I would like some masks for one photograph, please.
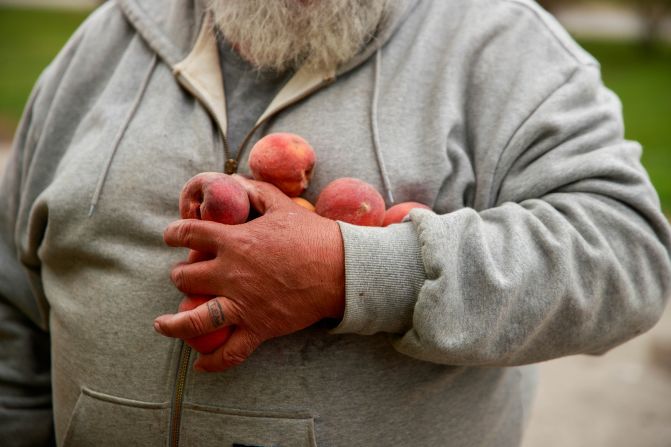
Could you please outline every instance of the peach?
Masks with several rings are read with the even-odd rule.
[[[293,201],[300,206],[307,209],[308,210],[314,212],[315,210],[315,206],[307,200],[303,198],[299,197],[293,197],[292,200]]]
[[[381,226],[384,220],[385,206],[383,198],[373,186],[361,180],[353,178],[340,178],[327,185],[320,194],[316,203],[316,212],[321,216],[357,225],[368,226]]]
[[[208,334],[188,339],[184,341],[198,352],[204,354],[211,353],[226,342],[226,340],[230,337],[232,330],[231,326],[224,326],[222,328]],[[178,311],[181,312],[192,310],[202,304],[206,303],[209,299],[205,297],[186,296],[180,303]]]
[[[307,188],[313,172],[316,161],[316,156],[313,149],[306,140],[299,136],[291,133],[272,133],[259,140],[252,148],[249,155],[249,167],[255,179],[273,184],[289,197],[296,197],[303,193]]]
[[[406,217],[412,209],[418,208],[425,209],[431,209],[430,207],[421,203],[415,202],[404,202],[395,205],[389,208],[385,213],[384,220],[382,226],[387,226],[391,224],[403,222]]]
[[[180,214],[182,218],[199,219],[208,220],[230,225],[244,223],[249,215],[250,205],[247,193],[241,185],[229,175],[213,172],[204,172],[193,177],[183,187],[179,201]]]

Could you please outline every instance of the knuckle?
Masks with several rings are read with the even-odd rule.
[[[178,289],[182,291],[187,288],[187,281],[186,276],[184,272],[184,268],[180,266],[173,269],[171,273],[171,280]]]
[[[188,328],[193,334],[198,335],[206,333],[206,325],[201,316],[195,311],[190,311],[187,315]]]
[[[220,228],[222,230],[218,232],[216,239],[217,244],[221,246],[231,248],[235,248],[236,244],[245,233],[247,227],[243,226],[246,224],[241,224],[239,225],[234,225]]]
[[[234,232],[228,232],[220,231],[215,237],[213,241],[216,247],[216,251],[220,253],[227,249],[230,249],[231,246],[235,246],[234,240]]]
[[[182,223],[177,227],[176,232],[178,240],[188,246],[191,242],[193,230],[193,224],[187,221]]]
[[[260,335],[256,335],[258,334],[251,332],[249,333],[248,342],[248,349],[250,353],[256,349],[264,340],[264,339],[265,338]]]
[[[231,299],[227,299],[226,305],[223,307],[227,321],[231,324],[247,323],[254,320],[255,318],[254,304],[247,301],[247,297],[240,297],[242,298]]]
[[[220,352],[219,359],[219,363],[227,367],[240,365],[250,356],[259,344],[256,336],[250,333],[236,344],[235,348],[231,350],[227,350],[225,349]]]
[[[224,352],[221,357],[222,363],[229,366],[236,366],[241,364],[245,361],[247,357],[239,353],[228,353]]]
[[[253,290],[250,286],[255,286],[254,282],[250,283],[247,279],[248,275],[247,269],[245,267],[238,264],[234,264],[229,266],[226,270],[226,278],[229,283],[238,285],[242,290]],[[258,282],[258,277],[254,280]]]
[[[235,279],[232,274],[230,270],[232,269],[228,268],[222,268],[217,272],[217,276],[224,284],[228,284],[228,285],[232,284]]]
[[[232,236],[230,243],[234,248],[235,251],[241,255],[246,257],[254,253],[255,249],[256,249],[259,237],[252,231],[246,230],[236,231]]]

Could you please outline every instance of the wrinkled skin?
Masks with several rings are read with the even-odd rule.
[[[171,272],[171,278],[176,287],[187,295],[210,295],[218,297],[190,311],[160,316],[154,322],[155,329],[163,335],[187,339],[210,333],[225,326],[236,326],[228,341],[212,353],[200,356],[193,366],[199,371],[220,371],[241,363],[265,340],[299,331],[325,318],[341,319],[344,312],[344,258],[342,237],[337,223],[302,208],[271,185],[234,176],[247,191],[251,204],[261,216],[244,224],[230,225],[198,220],[180,220],[169,225],[164,234],[165,243],[174,247],[187,247],[205,255],[190,257],[197,262],[177,264]]]

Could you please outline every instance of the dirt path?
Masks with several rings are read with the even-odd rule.
[[[577,356],[551,361],[540,365],[540,384],[529,427],[523,447],[671,447],[671,307],[667,309],[662,321],[651,331],[615,349],[601,357]]]

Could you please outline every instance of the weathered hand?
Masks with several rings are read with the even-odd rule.
[[[154,327],[163,335],[185,339],[209,333],[225,325],[236,325],[235,331],[226,343],[211,354],[201,355],[194,365],[198,370],[219,371],[243,362],[263,341],[301,330],[325,318],[342,318],[344,310],[344,260],[342,236],[336,222],[321,217],[297,205],[272,185],[235,176],[247,191],[252,205],[262,216],[243,224],[230,226],[213,222],[197,220],[181,220],[169,225],[164,234],[166,244],[176,247],[187,247],[204,255],[200,256],[191,255],[189,260],[194,262],[178,264],[171,272],[171,278],[177,288],[188,295],[209,295],[218,297],[190,311],[157,317]]]

